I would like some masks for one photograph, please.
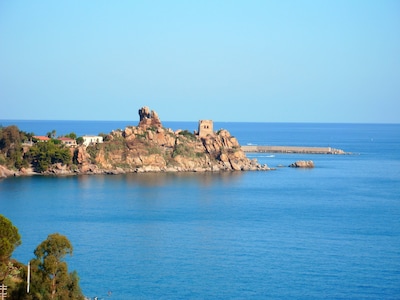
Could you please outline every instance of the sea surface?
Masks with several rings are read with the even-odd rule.
[[[214,129],[225,128],[243,144],[278,145],[329,146],[351,152],[351,155],[247,154],[277,170],[264,172],[203,173],[104,175],[61,177],[18,177],[0,180],[0,211],[18,227],[23,243],[12,256],[26,264],[33,256],[33,250],[50,234],[56,232],[66,235],[74,246],[73,256],[67,258],[69,269],[78,271],[82,290],[87,297],[102,299],[400,299],[400,124],[232,123],[216,123]],[[4,121],[0,124],[7,126],[14,122],[22,130],[40,135],[56,130],[59,135],[74,132],[78,135],[106,133],[138,122],[64,121]],[[164,122],[165,128],[197,130],[197,122]],[[294,169],[285,167],[295,160],[311,160],[316,164],[314,169]]]

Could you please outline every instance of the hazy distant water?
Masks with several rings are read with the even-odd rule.
[[[330,147],[342,148],[349,152],[375,151],[380,154],[385,153],[389,155],[399,150],[400,128],[400,124],[346,124],[300,123],[252,123],[230,122],[214,122],[214,131],[218,130],[222,128],[226,129],[234,136],[238,138],[240,144],[279,145],[332,146]],[[74,132],[79,136],[86,135],[96,135],[100,133],[110,133],[112,130],[123,129],[128,126],[137,126],[139,121],[54,121],[48,120],[44,121],[32,120],[0,120],[0,126],[17,125],[21,130],[38,135],[45,135],[53,130],[60,136]],[[163,122],[163,126],[174,130],[181,129],[185,129],[193,131],[198,129],[198,122]]]
[[[282,168],[269,172],[244,172],[209,174],[136,174],[116,176],[43,177],[15,178],[0,181],[0,213],[6,215],[19,229],[24,243],[14,252],[14,257],[24,262],[33,257],[33,250],[50,233],[59,232],[68,236],[74,246],[74,256],[69,259],[69,267],[78,271],[84,293],[91,297],[98,296],[105,299],[289,299],[399,299],[400,290],[400,125],[332,124],[221,123],[216,126],[228,129],[241,143],[309,145],[330,146],[357,153],[350,156],[249,154],[270,166],[286,165],[299,159],[313,159],[316,165],[316,169],[306,170]],[[105,132],[100,123],[98,132]]]

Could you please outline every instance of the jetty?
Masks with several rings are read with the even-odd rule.
[[[271,153],[289,153],[312,154],[333,154],[340,155],[347,154],[346,152],[340,149],[336,149],[331,147],[316,147],[294,146],[271,146],[249,145],[244,145],[240,148],[245,152],[251,152],[256,153],[260,152]]]

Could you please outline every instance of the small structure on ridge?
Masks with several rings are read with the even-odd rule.
[[[199,138],[200,137],[205,137],[208,135],[212,135],[214,134],[213,129],[213,121],[211,120],[199,120],[198,131]]]

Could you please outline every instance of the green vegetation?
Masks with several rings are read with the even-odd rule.
[[[84,300],[79,284],[79,278],[76,272],[68,273],[67,263],[63,260],[67,254],[72,255],[72,246],[69,240],[64,236],[57,233],[52,234],[35,249],[34,253],[36,258],[31,261],[31,276],[29,293],[27,293],[27,267],[19,262],[10,259],[15,248],[21,244],[21,239],[17,228],[4,216],[0,214],[0,283],[7,286],[8,299],[41,300],[76,300]]]
[[[115,137],[110,141],[106,143],[100,144],[98,144],[99,147],[103,147],[105,152],[112,152],[118,150],[123,150],[126,148],[126,144],[125,140],[122,136],[120,137]]]
[[[196,154],[195,154],[197,158],[202,158],[206,156],[207,155],[203,152],[196,152]]]
[[[155,154],[160,154],[161,156],[162,152],[162,151],[160,147],[153,147],[155,146],[151,147],[150,146],[146,149],[148,150],[148,154],[150,155]]]
[[[127,145],[125,139],[122,137],[114,137],[113,139],[101,144],[95,144],[89,145],[86,149],[87,152],[90,156],[92,164],[93,163],[95,163],[95,160],[100,151],[102,150],[104,151],[104,155],[107,159],[108,158],[110,153],[112,153],[116,151],[124,151],[127,149]]]
[[[97,135],[103,137],[103,140],[107,140],[108,134],[104,133],[100,132],[102,133],[100,133]]]
[[[143,140],[147,138],[147,132],[146,131],[141,134],[136,134],[136,138],[141,139]]]
[[[10,258],[12,254],[16,247],[18,247],[21,243],[21,238],[19,234],[18,230],[7,218],[0,214],[0,283],[2,283],[6,280],[8,276],[12,275],[13,268],[13,264],[11,263]]]
[[[190,140],[194,140],[196,139],[196,135],[192,133],[187,130],[183,130],[179,132],[179,135],[181,135],[190,139]]]
[[[57,233],[49,235],[47,239],[40,244],[34,251],[36,258],[31,261],[32,275],[32,289],[31,291],[32,299],[57,299],[61,300],[68,299],[83,299],[83,296],[79,287],[79,279],[76,272],[68,273],[67,263],[63,260],[67,254],[72,255],[73,248],[69,240],[64,236]]]
[[[162,159],[170,166],[176,163],[182,163],[178,157],[193,160],[198,164],[207,163],[206,157],[213,159],[218,159],[220,152],[224,150],[226,154],[232,154],[236,151],[240,151],[240,147],[226,147],[229,149],[207,150],[197,135],[187,130],[181,130],[177,134],[168,129],[160,130],[159,134],[155,134],[158,130],[156,126],[145,129],[132,129],[127,137],[119,130],[107,135],[102,133],[98,134],[103,137],[103,143],[92,143],[88,146],[74,150],[63,144],[60,139],[55,139],[55,130],[48,133],[51,139],[44,139],[32,140],[33,134],[21,133],[16,126],[0,128],[0,164],[12,168],[20,169],[31,165],[36,172],[45,172],[50,170],[57,174],[65,171],[55,164],[67,165],[69,171],[74,171],[78,173],[82,170],[91,170],[91,166],[85,168],[88,163],[97,166],[99,170],[118,167],[125,169],[130,169],[134,166],[140,168],[145,160],[139,156],[158,155]],[[75,133],[71,133],[65,136],[76,140],[78,144],[83,144],[83,137],[77,138]],[[213,138],[210,142],[217,142],[217,138]],[[136,135],[131,137],[131,133]]]
[[[24,161],[23,157],[24,156],[22,142],[29,139],[34,135],[19,131],[17,126],[9,126],[0,128],[0,164],[4,165],[8,167],[19,169],[28,165],[28,162]]]
[[[83,137],[78,137],[76,140],[76,141],[78,145],[82,145],[84,142],[84,141]]]
[[[69,134],[64,136],[75,140],[77,139],[77,135],[73,132],[72,132]]]
[[[60,140],[54,139],[55,135],[55,129],[47,134],[54,138],[49,141],[43,142],[35,141],[33,133],[27,133],[19,130],[17,126],[0,127],[0,164],[11,168],[20,169],[23,167],[27,167],[31,164],[35,170],[35,171],[40,172],[46,171],[52,164],[59,163],[70,165],[72,163],[70,150],[63,145]],[[71,133],[66,137],[74,138],[76,137],[76,133]],[[36,143],[32,145],[32,139]]]
[[[175,157],[179,155],[181,156],[194,158],[196,155],[193,148],[185,144],[177,144],[174,148],[173,152],[172,153],[172,157]]]
[[[153,126],[152,126],[147,129],[153,132],[156,132],[158,128],[159,127]]]
[[[47,133],[47,135],[46,133],[47,137],[54,139],[56,138],[56,130],[53,129],[52,131]]]
[[[51,140],[47,142],[39,142],[30,148],[27,154],[26,153],[26,157],[32,164],[32,165],[36,171],[41,172],[45,171],[53,164],[57,163],[68,164],[72,164],[71,154],[70,150],[54,140]]]
[[[93,163],[95,163],[95,159],[100,150],[100,148],[98,144],[94,144],[96,145],[89,145],[86,149],[87,152],[90,156],[92,164]]]

